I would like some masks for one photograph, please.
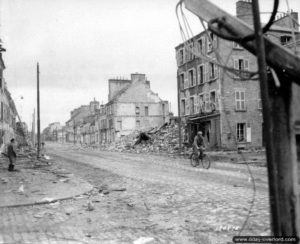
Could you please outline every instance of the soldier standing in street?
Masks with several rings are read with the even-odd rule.
[[[9,163],[8,171],[13,171],[14,169],[15,164],[17,155],[16,156],[15,147],[15,140],[13,139],[11,139],[10,145],[9,143],[7,150],[7,154],[9,159],[10,165]]]

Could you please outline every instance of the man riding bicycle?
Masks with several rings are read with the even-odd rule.
[[[198,158],[203,159],[203,152],[205,148],[205,144],[203,134],[202,136],[202,131],[198,131],[198,132],[194,139],[193,146],[193,150],[195,154],[196,154]]]

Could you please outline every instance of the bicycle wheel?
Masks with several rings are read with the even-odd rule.
[[[191,164],[194,168],[195,167],[199,165],[199,160],[196,154],[194,153],[193,152],[190,158]]]
[[[208,155],[203,155],[203,159],[201,160],[202,166],[204,169],[209,169],[211,165],[211,163],[210,159]]]

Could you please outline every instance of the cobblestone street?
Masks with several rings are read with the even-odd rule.
[[[54,144],[48,147],[48,152],[58,165],[94,186],[94,191],[72,199],[48,204],[14,208],[1,208],[0,243],[133,243],[141,237],[153,238],[152,243],[231,243],[233,236],[239,233],[247,216],[253,197],[252,183],[244,165],[217,162],[213,162],[211,169],[192,168],[187,159],[179,159],[157,156],[81,150],[69,145],[59,146]],[[251,167],[256,183],[256,195],[253,210],[243,231],[242,235],[269,235],[269,211],[268,194],[266,182],[266,169],[262,167]]]

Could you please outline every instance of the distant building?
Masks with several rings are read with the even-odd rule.
[[[211,148],[219,148],[236,149],[236,143],[238,148],[258,148],[263,146],[263,130],[262,107],[259,81],[248,78],[243,72],[248,71],[257,71],[257,66],[256,57],[240,46],[236,43],[219,38],[212,33],[209,33],[209,39],[205,31],[191,38],[187,43],[182,43],[176,47],[178,92],[179,95],[180,115],[185,123],[191,143],[197,131],[202,130]],[[288,45],[292,38],[292,34],[288,15],[284,15],[276,19],[267,35],[269,38],[283,45]],[[252,25],[252,12],[251,1],[237,1],[236,6],[236,15],[248,24]],[[229,73],[212,62],[207,61],[194,55],[190,50],[194,50],[203,54],[217,62],[216,52],[225,65],[238,70],[237,74]],[[293,12],[291,13],[296,22],[292,27],[297,36],[299,36],[298,25],[298,13]]]
[[[83,137],[80,133],[81,130],[82,132],[82,126],[84,122],[85,124],[85,118],[89,117],[90,116],[94,116],[99,110],[99,102],[94,99],[95,100],[91,101],[89,105],[83,105],[71,111],[70,118],[66,123],[66,141],[69,142],[79,142],[83,142]]]

